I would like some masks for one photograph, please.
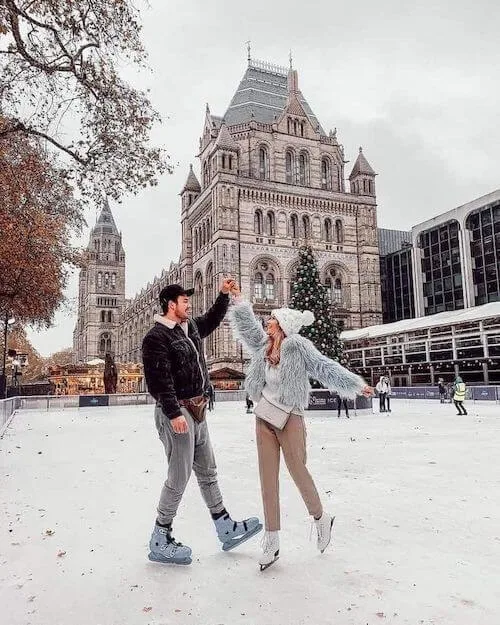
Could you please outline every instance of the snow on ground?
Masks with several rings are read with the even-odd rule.
[[[307,418],[310,468],[327,508],[337,514],[333,546],[321,556],[309,540],[310,523],[301,500],[285,470],[282,475],[281,559],[263,574],[258,569],[259,537],[230,553],[222,553],[193,478],[187,491],[175,527],[175,536],[193,548],[195,558],[191,567],[167,567],[147,561],[147,547],[165,467],[163,449],[154,429],[151,407],[97,408],[48,412],[24,411],[16,415],[0,444],[0,622],[10,625],[367,625],[499,625],[498,581],[500,577],[500,405],[468,405],[470,416],[458,417],[451,405],[418,401],[412,403],[394,400],[392,415],[363,415],[347,420],[312,412]],[[226,504],[233,516],[242,517],[261,512],[252,416],[245,415],[241,403],[221,404],[209,418]]]

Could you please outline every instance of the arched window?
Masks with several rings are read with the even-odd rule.
[[[264,180],[265,179],[269,179],[269,160],[267,148],[264,146],[259,147],[259,178]]]
[[[111,349],[112,345],[111,335],[108,333],[104,333],[100,335],[99,346],[99,352],[100,356],[104,356],[107,353],[111,353]]]
[[[302,185],[306,185],[308,182],[308,163],[307,154],[301,153],[299,157],[299,183]]]
[[[104,285],[105,287],[109,287],[110,277],[109,273],[107,271],[104,275]]]
[[[103,323],[105,322],[106,316],[106,311],[102,310],[100,313],[100,322]]]
[[[302,218],[302,237],[306,239],[310,238],[311,234],[311,232],[310,221],[309,216],[305,215]]]
[[[299,235],[298,228],[298,219],[297,215],[293,214],[290,219],[290,236],[295,239],[297,239]]]
[[[193,305],[193,314],[198,315],[202,314],[203,310],[203,279],[202,274],[198,272],[195,276],[194,284]]]
[[[260,300],[264,299],[270,301],[274,301],[277,299],[276,278],[276,270],[271,263],[266,260],[261,260],[257,264],[253,278],[254,286],[254,300]]]
[[[203,179],[204,187],[208,186],[210,182],[210,178],[209,165],[208,160],[204,162],[203,169]]]
[[[286,182],[292,185],[295,181],[295,159],[293,154],[291,151],[287,151],[285,157],[286,163]]]
[[[111,275],[111,287],[114,288],[116,287],[116,273],[113,272]]]
[[[199,248],[199,240],[198,231],[199,230],[195,229],[194,235],[194,251],[197,252]]]
[[[327,290],[328,298],[332,305],[339,306],[343,305],[344,298],[343,295],[342,283],[342,279],[338,271],[334,268],[330,268],[326,273],[325,282],[325,286]]]
[[[254,232],[257,234],[261,235],[263,232],[263,221],[262,212],[259,208],[255,211],[254,220]]]
[[[321,189],[331,189],[331,173],[330,162],[328,158],[323,158],[321,162]]]
[[[269,300],[274,300],[275,298],[275,280],[274,275],[271,271],[266,275],[265,288],[265,298]]]
[[[344,239],[343,228],[342,221],[338,218],[335,223],[335,240],[337,244],[342,244]]]
[[[267,234],[270,236],[275,236],[276,226],[275,214],[271,211],[268,211],[266,218],[266,226]]]
[[[304,135],[304,122],[300,122],[300,132],[302,138]]]
[[[108,323],[112,323],[112,311],[108,311],[107,314],[107,321]]]
[[[259,272],[257,272],[254,277],[254,298],[257,299],[263,299],[264,287],[264,282],[263,275]]]
[[[97,275],[97,285],[98,287],[102,287],[102,276],[103,278],[102,272],[98,272]]]
[[[326,242],[332,242],[333,238],[332,228],[332,224],[331,219],[327,218],[324,223],[324,233]]]
[[[206,272],[206,303],[207,307],[211,306],[214,300],[214,283],[213,264],[209,262]]]

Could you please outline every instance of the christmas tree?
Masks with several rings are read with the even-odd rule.
[[[289,307],[303,311],[308,309],[314,313],[315,321],[313,325],[302,328],[300,333],[305,337],[311,340],[318,350],[329,358],[347,366],[349,361],[343,351],[343,345],[340,339],[338,325],[332,313],[332,309],[327,289],[321,282],[317,265],[311,247],[307,245],[299,249],[299,257],[300,261],[293,287],[291,299]]]

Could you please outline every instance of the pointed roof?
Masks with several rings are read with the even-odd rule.
[[[190,168],[188,176],[184,186],[181,192],[182,193],[186,191],[201,192],[201,186],[193,170],[193,166],[194,165],[190,164]]]
[[[226,125],[225,121],[223,121],[221,126],[214,146],[214,150],[218,149],[222,149],[235,151],[239,151],[239,146],[236,142],[232,137]]]
[[[357,176],[361,174],[372,176],[376,176],[376,174],[372,167],[371,167],[363,153],[362,147],[360,147],[358,156],[351,173],[349,177],[350,180]]]
[[[110,207],[109,202],[107,197],[105,197],[103,206],[101,212],[93,229],[93,234],[100,234],[104,233],[108,234],[119,235],[120,234],[117,227]]]
[[[248,66],[235,94],[232,99],[224,117],[227,126],[253,121],[271,124],[282,115],[289,101],[288,77],[289,69],[258,60],[250,59]],[[301,92],[297,89],[296,97],[303,110],[316,129],[317,125],[321,135],[327,135]]]

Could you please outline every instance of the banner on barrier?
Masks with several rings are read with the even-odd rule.
[[[79,395],[79,407],[95,407],[100,406],[109,407],[109,395]]]

